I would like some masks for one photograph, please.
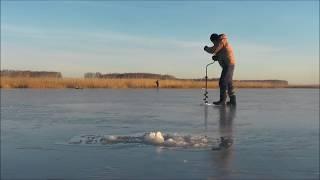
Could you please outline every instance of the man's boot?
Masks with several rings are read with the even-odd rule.
[[[234,95],[230,96],[230,101],[226,103],[228,104],[226,105],[235,106],[236,106],[236,97],[237,96]]]
[[[221,91],[220,89],[220,100],[215,102],[213,102],[213,104],[218,105],[226,105],[227,94],[226,91]]]

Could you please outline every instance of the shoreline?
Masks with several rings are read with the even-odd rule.
[[[157,89],[156,82],[157,79],[146,79],[148,78],[140,79],[124,79],[110,78],[106,79],[92,78],[41,78],[19,77],[0,77],[1,84],[0,85],[0,89],[19,89],[23,88],[34,89],[92,89],[96,88],[113,89]],[[292,85],[280,84],[272,81],[260,80],[249,81],[241,80],[235,80],[234,83],[235,88],[298,88],[319,89],[319,85]],[[171,79],[163,80],[159,79],[159,88],[164,89],[199,89],[204,88],[205,84],[205,80],[189,80]],[[219,88],[218,81],[216,80],[208,80],[208,89],[214,89]]]

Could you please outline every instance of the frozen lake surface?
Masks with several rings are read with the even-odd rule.
[[[70,89],[54,90],[32,89],[19,89],[7,90],[1,89],[1,179],[91,179],[119,178],[124,179],[166,179],[170,178],[193,179],[319,179],[319,89],[241,89],[237,92],[238,108],[222,108],[202,106],[203,92],[199,90],[171,89],[132,89],[126,90],[104,89],[90,89],[78,90]],[[234,143],[229,149],[213,152],[210,148],[217,145],[217,139],[222,136],[232,137]],[[157,131],[161,132],[165,139],[171,142],[150,143],[144,136]],[[210,101],[218,98],[218,89],[209,91]],[[116,138],[120,141],[108,143]]]

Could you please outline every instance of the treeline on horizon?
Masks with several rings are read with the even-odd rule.
[[[39,77],[52,78],[62,78],[62,74],[61,72],[45,71],[31,71],[27,70],[23,71],[19,70],[1,70],[0,75],[2,77],[30,77],[35,78]]]
[[[89,72],[84,74],[84,78],[87,79],[145,79],[168,80],[191,81],[202,81],[206,80],[203,78],[187,79],[179,78],[174,77],[176,76],[166,74],[164,75],[160,74],[148,73],[111,73],[103,74],[99,72],[91,73],[93,72]],[[61,72],[47,71],[33,71],[27,70],[23,71],[19,70],[1,70],[0,75],[2,77],[19,78],[17,77],[29,78],[27,77],[34,78],[61,78],[63,77]],[[288,81],[284,80],[234,80],[234,82],[239,83],[243,82],[258,83],[271,83],[278,86],[286,86],[288,85]],[[219,79],[217,78],[209,78],[208,81],[219,81]]]
[[[103,74],[99,72],[93,73],[88,72],[90,73],[84,73],[84,78],[104,78],[109,79],[107,78],[118,79],[160,79],[165,80],[163,79],[168,79],[172,80],[173,79],[178,79],[174,76],[170,75],[165,75],[150,73],[113,73]]]

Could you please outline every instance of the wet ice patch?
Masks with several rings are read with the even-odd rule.
[[[107,135],[86,135],[76,136],[70,139],[68,143],[71,144],[99,144],[103,145],[107,144],[126,143],[134,143],[149,144],[157,146],[174,147],[188,147],[201,148],[208,147],[217,142],[213,139],[211,139],[206,136],[178,135],[180,134],[166,134],[158,131],[156,132],[149,132],[139,136],[129,136]]]

